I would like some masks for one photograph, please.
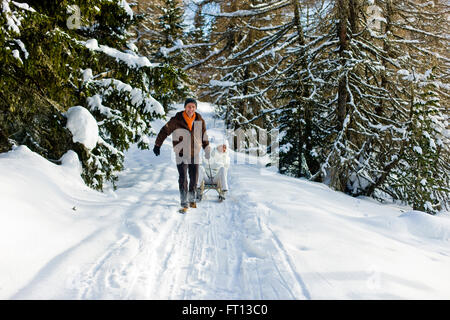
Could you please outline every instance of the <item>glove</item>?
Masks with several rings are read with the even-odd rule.
[[[160,154],[160,147],[155,145],[153,149],[154,154],[157,156],[161,155]]]

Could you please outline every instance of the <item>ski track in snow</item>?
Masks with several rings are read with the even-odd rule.
[[[274,241],[270,232],[257,215],[257,211],[250,209],[255,204],[245,203],[249,210],[247,214],[237,214],[244,211],[239,206],[240,199],[231,198],[222,203],[216,203],[215,196],[212,191],[196,210],[191,209],[185,216],[176,213],[177,204],[169,206],[168,210],[162,205],[156,204],[151,205],[147,195],[152,193],[152,188],[142,193],[141,199],[124,216],[122,235],[90,268],[80,275],[79,285],[80,291],[77,299],[209,299],[238,299],[244,297],[251,299],[291,299],[308,297],[307,292],[278,241]],[[174,202],[168,195],[165,199],[154,200],[158,203]],[[163,183],[163,173],[151,183]],[[167,194],[177,199],[177,190]],[[149,206],[136,205],[147,199]],[[265,245],[261,249],[253,244],[259,242]]]
[[[250,299],[286,299],[309,298],[308,292],[289,260],[279,241],[273,240],[273,235],[257,214],[259,211],[250,209],[256,204],[242,201],[244,196],[232,197],[221,203],[216,203],[215,196],[211,190],[207,197],[196,210],[192,209],[185,215],[176,214],[177,205],[170,197],[177,199],[177,190],[167,185],[168,197],[153,201],[157,203],[171,202],[175,204],[166,208],[161,204],[152,205],[148,195],[152,194],[152,188],[142,193],[141,199],[124,216],[123,234],[90,268],[80,275],[79,286],[80,291],[76,298],[85,299],[237,299],[244,297]],[[151,184],[163,184],[165,168]],[[244,203],[248,210],[244,215],[240,203]],[[142,207],[145,198],[150,205]],[[258,243],[264,246],[258,249]]]

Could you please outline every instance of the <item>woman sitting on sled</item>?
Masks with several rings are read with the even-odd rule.
[[[228,141],[224,141],[224,143],[219,145],[215,148],[211,148],[210,159],[203,159],[203,166],[200,166],[199,171],[199,180],[198,180],[200,187],[197,191],[197,201],[201,200],[205,190],[214,189],[219,193],[219,201],[225,200],[228,189],[227,175],[230,164],[230,159],[228,151]]]

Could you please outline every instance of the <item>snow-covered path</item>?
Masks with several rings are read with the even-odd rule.
[[[212,191],[197,209],[191,209],[185,216],[177,213],[179,201],[176,169],[169,140],[165,142],[160,157],[155,157],[151,151],[140,151],[133,147],[127,154],[125,170],[121,173],[117,190],[99,194],[74,182],[62,182],[63,170],[48,179],[56,182],[47,186],[37,176],[32,185],[18,173],[0,182],[1,202],[7,201],[6,211],[1,213],[0,236],[0,299],[27,299],[315,299],[450,298],[450,220],[447,213],[434,217],[418,212],[403,212],[405,208],[382,205],[371,200],[357,199],[332,191],[323,185],[279,175],[257,165],[235,161],[230,172],[229,180],[231,193],[224,203],[218,203]],[[208,121],[209,133],[217,142],[223,138],[222,123],[213,119],[210,104],[200,104],[199,111]],[[0,157],[0,173],[32,171],[32,166],[11,161],[12,155]],[[20,157],[29,157],[46,173],[61,169],[24,149]],[[35,213],[41,220],[29,221],[30,213]],[[17,193],[25,191],[34,197],[19,197]]]
[[[95,203],[79,201],[76,205],[78,212],[93,212],[111,222],[50,260],[29,283],[11,297],[15,299],[43,298],[98,299],[238,299],[245,297],[252,299],[283,299],[310,298],[301,280],[286,258],[285,254],[271,238],[271,234],[260,218],[258,210],[242,210],[246,205],[250,208],[256,204],[246,202],[245,195],[238,192],[222,203],[216,202],[216,195],[211,192],[196,210],[192,209],[184,216],[176,212],[178,205],[177,172],[171,156],[170,143],[166,142],[162,157],[156,158],[153,154],[135,149],[128,154],[126,170],[121,174],[114,200],[108,199]],[[253,242],[264,243],[264,249],[255,248]],[[230,187],[234,186],[235,174],[230,175]],[[219,130],[211,129],[211,135],[221,136]],[[211,110],[203,113],[209,119]]]

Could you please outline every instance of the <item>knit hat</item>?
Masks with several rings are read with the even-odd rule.
[[[190,103],[194,103],[196,106],[197,108],[197,101],[195,99],[191,98],[187,98],[185,101],[184,106],[185,106]]]

